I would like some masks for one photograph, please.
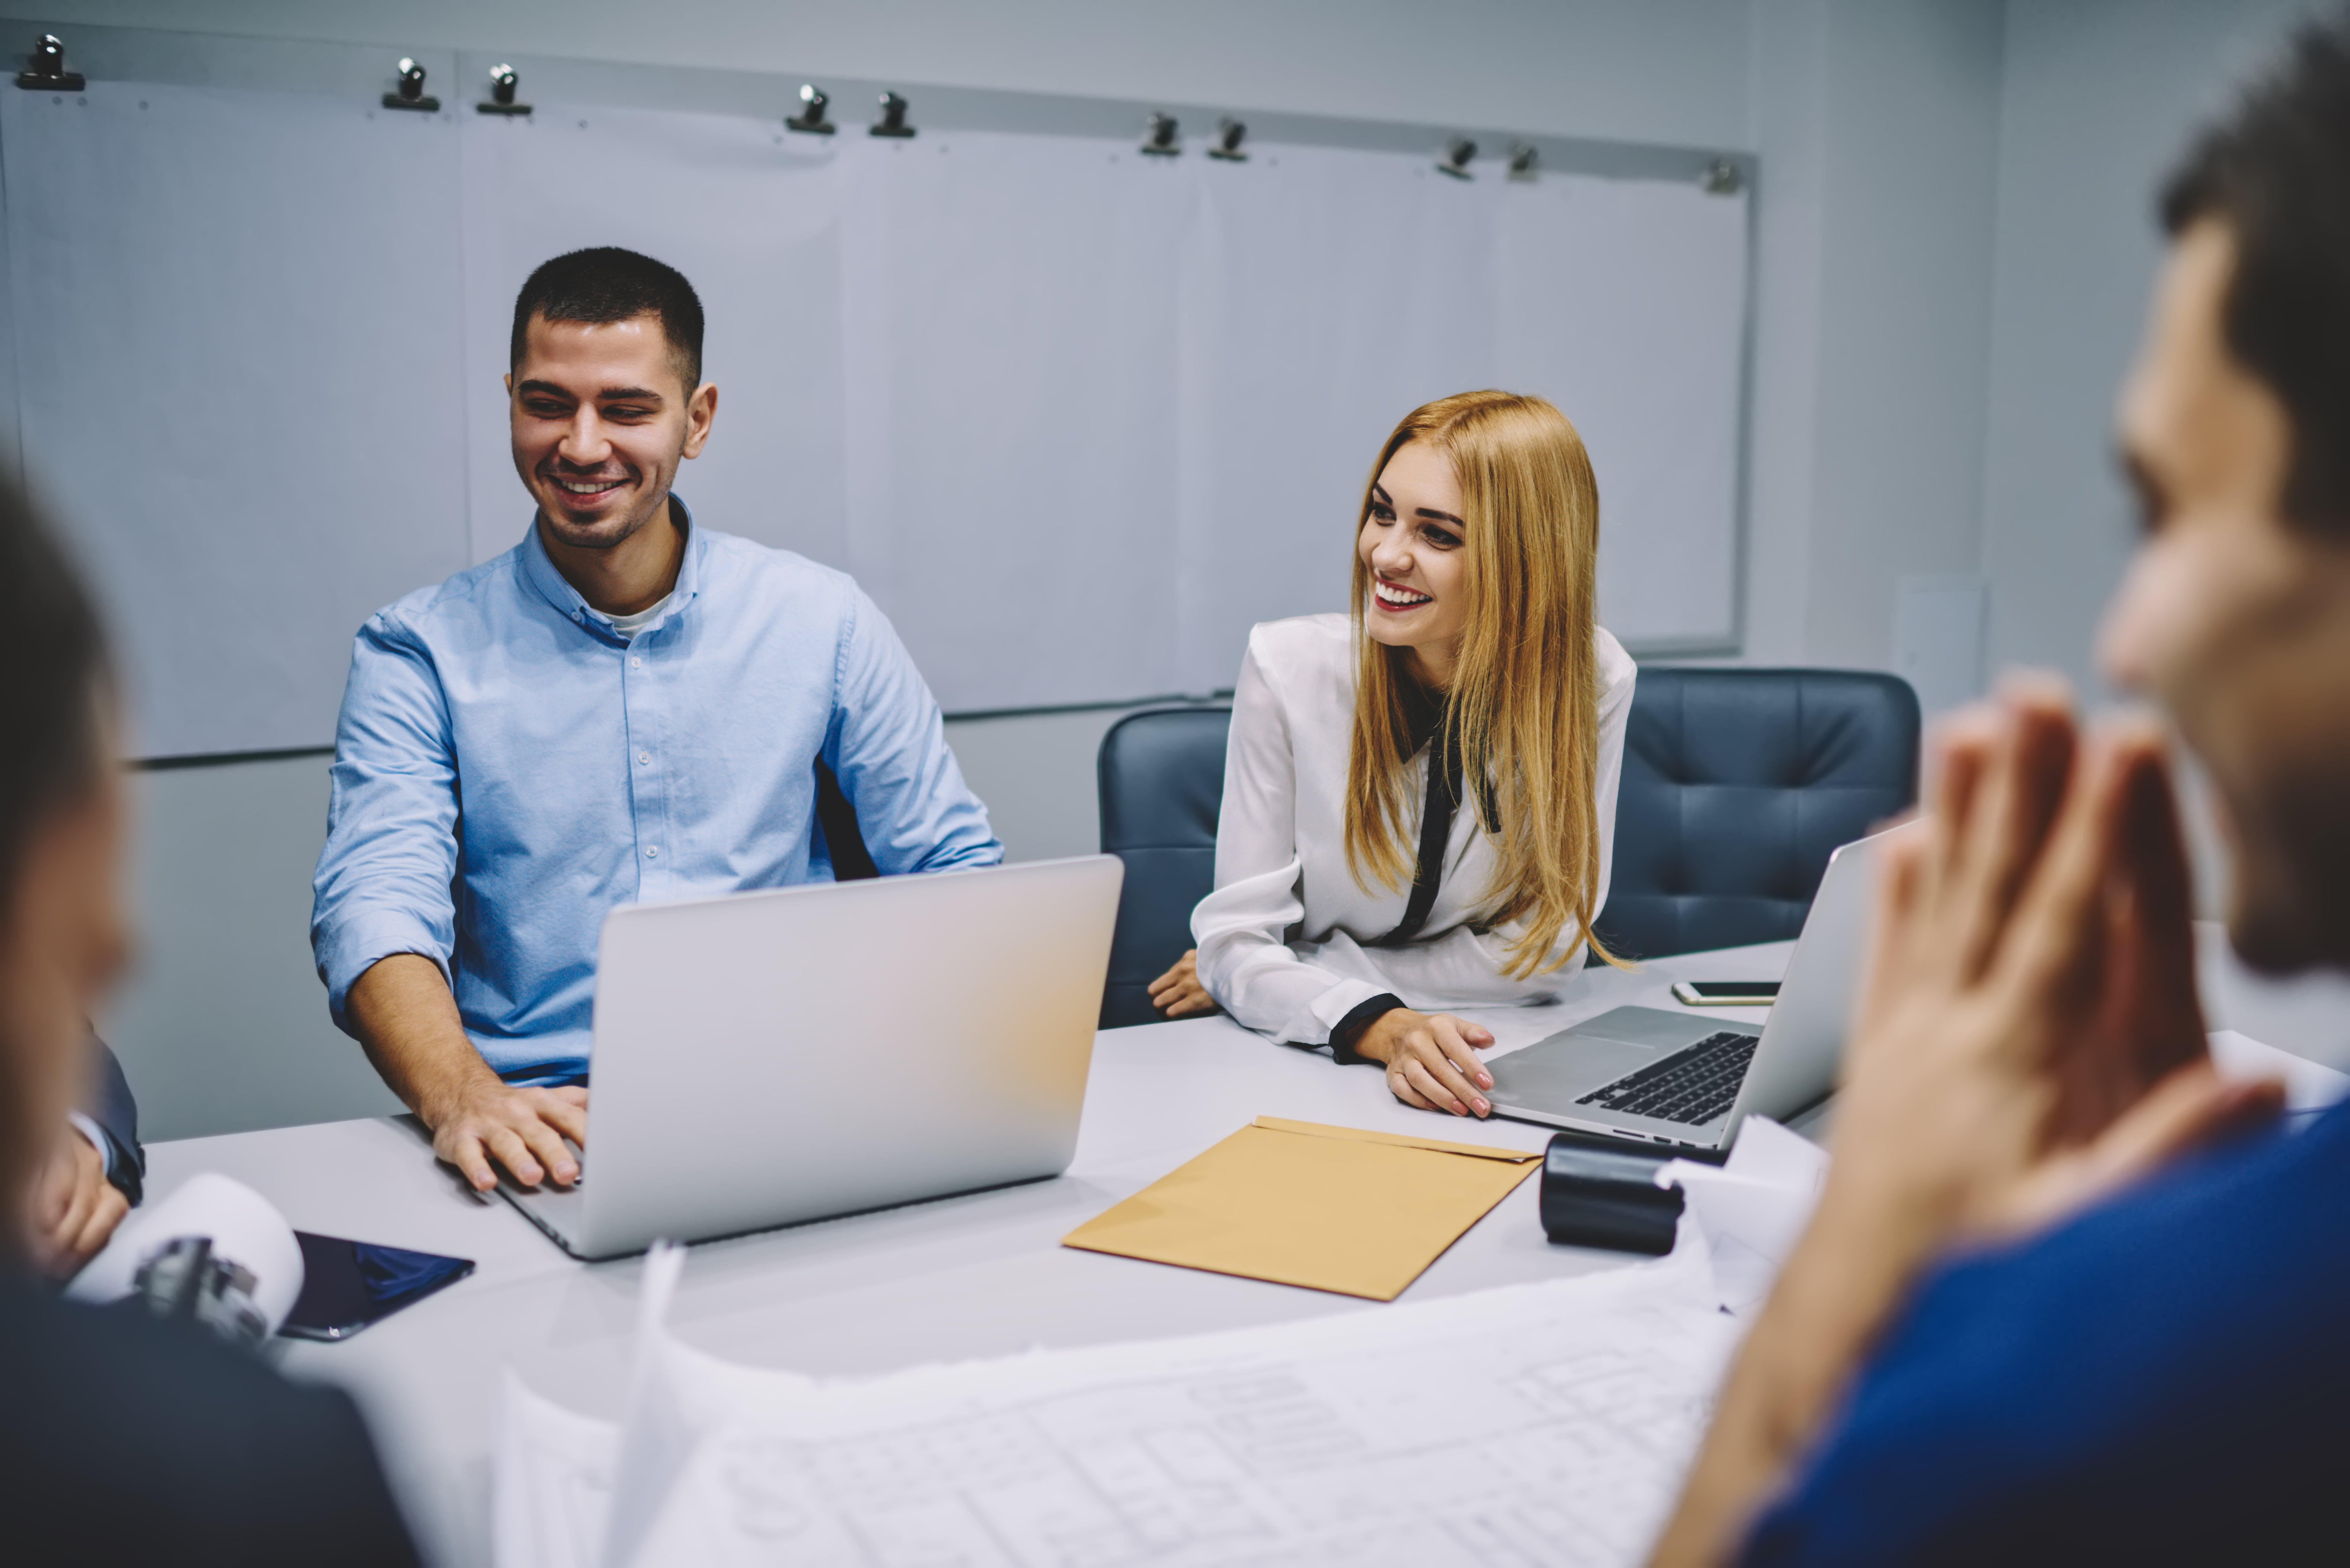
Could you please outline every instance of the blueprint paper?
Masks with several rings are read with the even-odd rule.
[[[1671,1502],[1740,1328],[1717,1309],[1701,1248],[1658,1264],[1367,1313],[1211,1335],[920,1368],[871,1380],[825,1380],[727,1366],[650,1327],[620,1455],[615,1499],[632,1487],[660,1493],[647,1529],[632,1542],[608,1541],[603,1560],[637,1568],[740,1563],[1044,1564],[1404,1563],[1627,1563],[1638,1561]],[[561,1439],[501,1467],[501,1520],[524,1518],[521,1499],[593,1489],[578,1453],[599,1424],[567,1417]],[[500,1533],[501,1568],[587,1568],[594,1546],[568,1538],[574,1557]],[[542,1400],[511,1385],[508,1432],[546,1422]],[[649,1266],[648,1324],[666,1285]]]
[[[99,1304],[120,1299],[136,1290],[139,1272],[157,1253],[181,1238],[204,1238],[211,1242],[213,1258],[241,1267],[254,1277],[247,1294],[273,1334],[298,1299],[306,1272],[298,1240],[278,1210],[254,1189],[224,1175],[205,1171],[191,1178],[161,1201],[133,1213],[119,1227],[104,1249],[78,1273],[67,1292],[68,1298]]]
[[[494,1457],[492,1527],[494,1562],[501,1568],[589,1568],[601,1560],[619,1431],[619,1425],[577,1415],[534,1393],[509,1370],[504,1383],[499,1438]]]

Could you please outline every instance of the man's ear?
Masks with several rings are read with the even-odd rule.
[[[503,379],[503,384],[509,397],[513,396],[514,385],[514,377],[510,370]]]
[[[718,390],[713,383],[703,382],[693,393],[687,403],[688,430],[681,454],[686,459],[697,458],[709,438],[718,400]]]

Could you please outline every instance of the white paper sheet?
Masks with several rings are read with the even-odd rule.
[[[655,1504],[641,1532],[606,1542],[610,1564],[947,1562],[978,1564],[1470,1563],[1610,1563],[1636,1562],[1669,1506],[1739,1330],[1715,1305],[1701,1249],[1660,1264],[1262,1329],[914,1370],[873,1380],[825,1380],[729,1367],[651,1331],[613,1496],[636,1487]],[[500,1499],[579,1488],[577,1432],[515,1461],[530,1479],[500,1477]],[[507,1546],[501,1534],[501,1568],[567,1568],[592,1559],[551,1555],[545,1540]],[[648,1267],[648,1323],[657,1316],[669,1277]]]
[[[126,649],[138,753],[157,755],[316,746],[330,741],[353,632],[370,611],[519,540],[531,507],[512,466],[503,378],[515,289],[537,263],[578,245],[623,244],[678,265],[704,298],[717,428],[677,486],[708,524],[851,569],[892,618],[944,707],[960,711],[1126,700],[1229,687],[1253,622],[1344,607],[1360,489],[1384,435],[1415,404],[1492,384],[1550,396],[1586,431],[1601,481],[1601,620],[1634,646],[1721,639],[1732,629],[1747,203],[1658,182],[1446,180],[1423,155],[1262,144],[1243,164],[1143,158],[1125,140],[928,129],[913,140],[793,136],[770,119],[541,102],[532,117],[391,114],[327,94],[97,82],[83,94],[0,98],[12,317],[26,462],[72,524]]]
[[[300,1245],[284,1217],[255,1190],[226,1176],[206,1171],[189,1179],[164,1199],[131,1214],[118,1229],[105,1248],[77,1274],[67,1293],[71,1299],[93,1303],[112,1302],[133,1293],[140,1268],[172,1241],[185,1238],[208,1238],[213,1258],[238,1265],[254,1277],[249,1298],[266,1324],[266,1333],[274,1334],[298,1298],[306,1273]]]
[[[685,274],[702,303],[706,320],[704,377],[719,388],[717,417],[702,456],[681,464],[675,485],[696,516],[712,527],[847,567],[840,278],[840,182],[834,139],[791,135],[774,120],[541,102],[530,117],[463,116],[465,403],[468,423],[473,558],[487,560],[516,544],[534,513],[513,463],[505,389],[513,309],[519,288],[536,265],[568,251],[595,245],[623,245],[665,261]]]
[[[943,706],[952,711],[1162,695],[1175,687],[1177,268],[1191,189],[1186,171],[1113,141],[1002,133],[927,133],[911,141],[856,139],[842,151],[849,182],[842,307],[847,340],[849,508],[853,570],[890,617]]]
[[[1627,640],[1686,644],[1725,643],[1736,630],[1736,518],[1748,216],[1744,196],[1716,196],[1691,185],[1558,175],[1503,187],[1499,209],[1497,381],[1554,400],[1575,422],[1593,461],[1602,501],[1598,611],[1604,623]]]
[[[339,97],[95,80],[79,95],[11,92],[0,101],[17,379],[27,469],[68,524],[124,657],[135,755],[315,746],[331,740],[355,631],[372,610],[466,564],[455,130],[449,116],[390,113]]]
[[[2350,1075],[2283,1051],[2233,1030],[2220,1030],[2209,1034],[2209,1046],[2220,1075],[2234,1079],[2276,1079],[2285,1084],[2288,1109],[2297,1112],[2313,1112],[2331,1106],[2350,1094]]]
[[[1721,1306],[1742,1315],[1759,1306],[1810,1219],[1827,1173],[1828,1152],[1767,1117],[1750,1116],[1743,1123],[1728,1161],[1721,1167],[1680,1158],[1666,1162],[1653,1174],[1656,1186],[1681,1188],[1687,1199],[1676,1251],[1695,1249],[1711,1258]]]
[[[492,1528],[494,1563],[501,1568],[591,1568],[601,1560],[619,1431],[618,1425],[577,1415],[536,1394],[509,1370],[504,1382],[499,1437],[494,1458]]]

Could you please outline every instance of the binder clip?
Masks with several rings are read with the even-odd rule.
[[[1228,161],[1245,161],[1249,155],[1242,149],[1248,131],[1244,123],[1230,118],[1223,118],[1219,123],[1215,145],[1210,149],[1207,155],[1211,159]]]
[[[799,98],[803,107],[799,114],[785,119],[784,122],[788,129],[795,131],[829,136],[835,133],[837,128],[824,117],[829,101],[827,95],[811,84],[804,84],[799,90]]]
[[[396,90],[382,94],[381,104],[387,109],[424,112],[438,112],[440,106],[438,99],[423,93],[427,71],[411,58],[402,57],[399,63],[399,79]]]
[[[67,69],[65,48],[60,39],[54,34],[45,34],[38,38],[33,51],[26,60],[26,68],[16,75],[16,83],[21,88],[58,92],[79,92],[87,87],[84,74]]]
[[[491,99],[476,103],[477,113],[504,116],[526,116],[532,113],[532,105],[517,101],[518,74],[510,65],[499,64],[489,71]]]
[[[893,91],[882,93],[880,98],[881,118],[869,128],[869,134],[876,137],[900,139],[913,138],[917,133],[916,129],[906,122],[909,106],[907,99]]]
[[[1742,189],[1743,182],[1742,172],[1734,161],[1726,158],[1714,160],[1705,171],[1700,182],[1704,192],[1715,195],[1734,195]]]
[[[1507,161],[1508,179],[1529,183],[1538,179],[1539,151],[1534,145],[1521,142],[1512,145]]]
[[[1477,155],[1477,144],[1466,137],[1455,139],[1449,143],[1444,156],[1436,165],[1439,171],[1456,179],[1466,180],[1474,179],[1468,166]]]
[[[1149,117],[1145,137],[1139,150],[1144,154],[1153,156],[1178,156],[1181,151],[1179,122],[1174,117],[1159,113],[1154,113]]]

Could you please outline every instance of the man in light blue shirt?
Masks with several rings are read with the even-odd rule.
[[[482,1191],[494,1186],[493,1159],[525,1185],[577,1179],[566,1137],[584,1147],[596,949],[603,917],[617,905],[709,896],[829,878],[833,869],[816,815],[819,766],[837,780],[878,871],[893,874],[997,864],[1002,850],[945,742],[938,707],[886,618],[845,575],[702,525],[670,492],[679,464],[706,444],[718,393],[701,379],[702,308],[682,275],[635,253],[603,248],[558,257],[532,275],[516,304],[509,382],[514,459],[539,509],[523,541],[503,556],[390,605],[359,630],[339,725],[327,842],[314,880],[313,950],[337,1024],[359,1038],[387,1081],[433,1130],[435,1149]]]

